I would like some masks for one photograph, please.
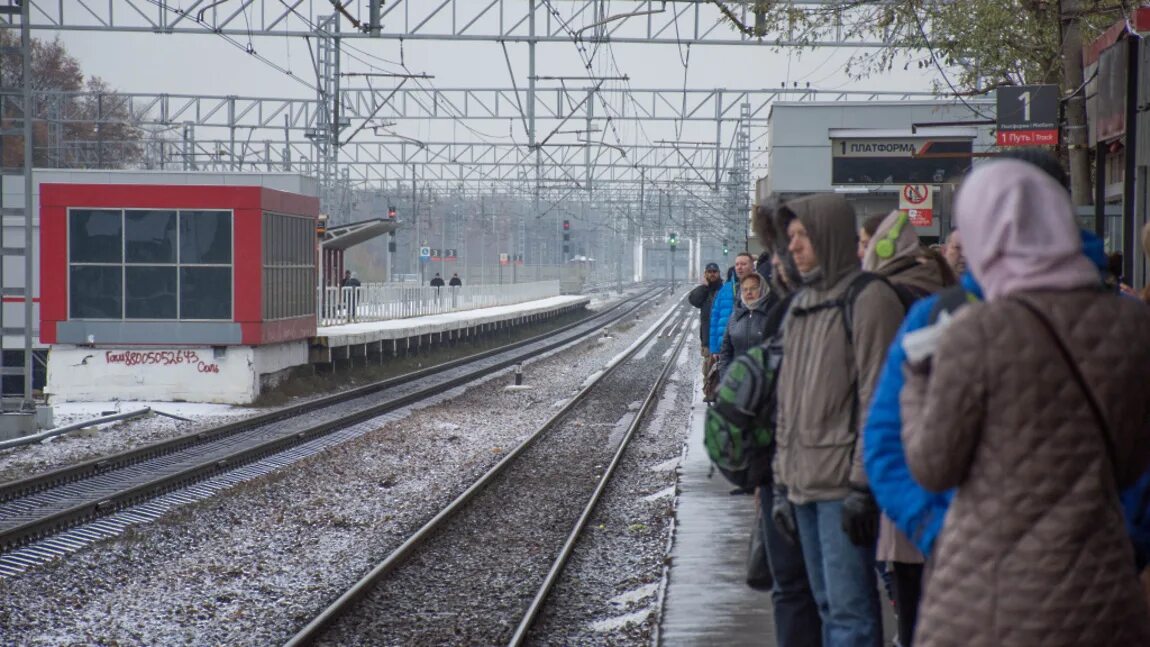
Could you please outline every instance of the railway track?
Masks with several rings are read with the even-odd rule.
[[[341,443],[340,432],[388,413],[596,333],[659,298],[658,293],[640,301],[622,303],[590,318],[528,340],[260,416],[17,481],[0,484],[0,551],[0,577],[11,575],[79,549],[84,545],[119,533],[127,524],[157,518],[165,506],[156,497],[179,498],[179,490],[207,480],[325,438]]]
[[[521,644],[573,550],[635,431],[643,424],[681,350],[689,329],[690,311],[681,305],[586,385],[563,408],[410,537],[289,640],[287,646],[361,644]]]

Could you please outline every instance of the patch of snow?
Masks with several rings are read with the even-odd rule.
[[[636,361],[645,359],[655,344],[659,341],[659,337],[652,337],[648,343],[637,353],[632,357]]]
[[[651,471],[659,472],[664,471],[670,471],[678,468],[681,461],[680,457],[673,458],[648,468]]]
[[[651,583],[625,592],[609,600],[609,604],[614,606],[625,607],[658,593],[659,583]]]
[[[643,500],[649,502],[654,502],[661,499],[673,497],[676,492],[676,486],[671,486],[650,495],[643,497]]]
[[[604,373],[604,370],[598,370],[589,375],[581,384],[579,390],[585,389],[593,383],[598,380],[600,376]]]
[[[652,614],[652,609],[646,609],[635,612],[618,616],[595,622],[590,624],[590,629],[595,632],[604,633],[613,632],[623,628],[630,624],[641,624]]]
[[[535,388],[533,385],[528,384],[520,385],[516,385],[515,384],[504,386],[504,390],[510,392],[514,392],[532,390]]]

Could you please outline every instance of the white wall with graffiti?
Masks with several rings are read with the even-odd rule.
[[[90,401],[178,401],[241,404],[252,403],[260,393],[261,378],[308,363],[307,342],[300,341],[258,347],[244,346],[117,349],[111,348],[62,345],[53,346],[49,354],[47,393],[50,402]]]

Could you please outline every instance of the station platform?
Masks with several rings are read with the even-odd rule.
[[[687,444],[681,465],[675,527],[667,585],[659,633],[659,645],[674,647],[721,645],[735,647],[777,647],[770,592],[752,590],[745,582],[746,566],[750,537],[755,521],[754,496],[730,494],[733,488],[717,471],[713,473],[704,446],[703,433],[706,404],[702,401],[701,378],[696,376]],[[896,632],[896,621],[884,593],[880,590],[885,645],[891,645]]]
[[[680,489],[676,512],[676,522],[666,594],[660,630],[660,645],[680,647],[709,645],[775,647],[775,640],[770,593],[751,589],[745,584],[745,564],[750,536],[755,521],[754,496],[730,495],[732,488],[718,472],[713,473],[703,444],[703,426],[706,407],[701,395],[701,385],[697,377],[687,444],[680,470]]]
[[[432,315],[317,328],[316,337],[257,345],[207,345],[202,343],[131,346],[92,344],[54,344],[49,352],[47,393],[52,403],[119,400],[166,402],[170,401],[250,405],[264,391],[299,373],[329,372],[351,366],[382,363],[385,358],[426,351],[436,345],[503,332],[514,327],[544,321],[585,309],[592,299],[585,296],[557,296],[514,304]]]
[[[462,340],[512,327],[543,321],[584,309],[591,301],[591,297],[575,295],[551,297],[515,304],[407,318],[319,327],[310,342],[309,363],[316,365],[336,365],[342,362],[354,363],[358,359],[366,362],[368,358],[379,358],[423,351],[437,344]]]

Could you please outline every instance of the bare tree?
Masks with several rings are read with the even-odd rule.
[[[63,168],[123,168],[137,163],[142,156],[141,131],[134,121],[126,101],[98,77],[85,78],[78,61],[68,53],[58,39],[51,41],[32,39],[32,73],[31,86],[35,95],[33,111],[33,161],[36,166]],[[18,34],[0,30],[0,86],[12,92],[24,86],[19,52],[12,49],[18,46]],[[0,121],[5,129],[15,127],[23,116],[20,97],[18,93],[0,98]],[[23,135],[4,135],[2,164],[7,168],[23,164]]]

